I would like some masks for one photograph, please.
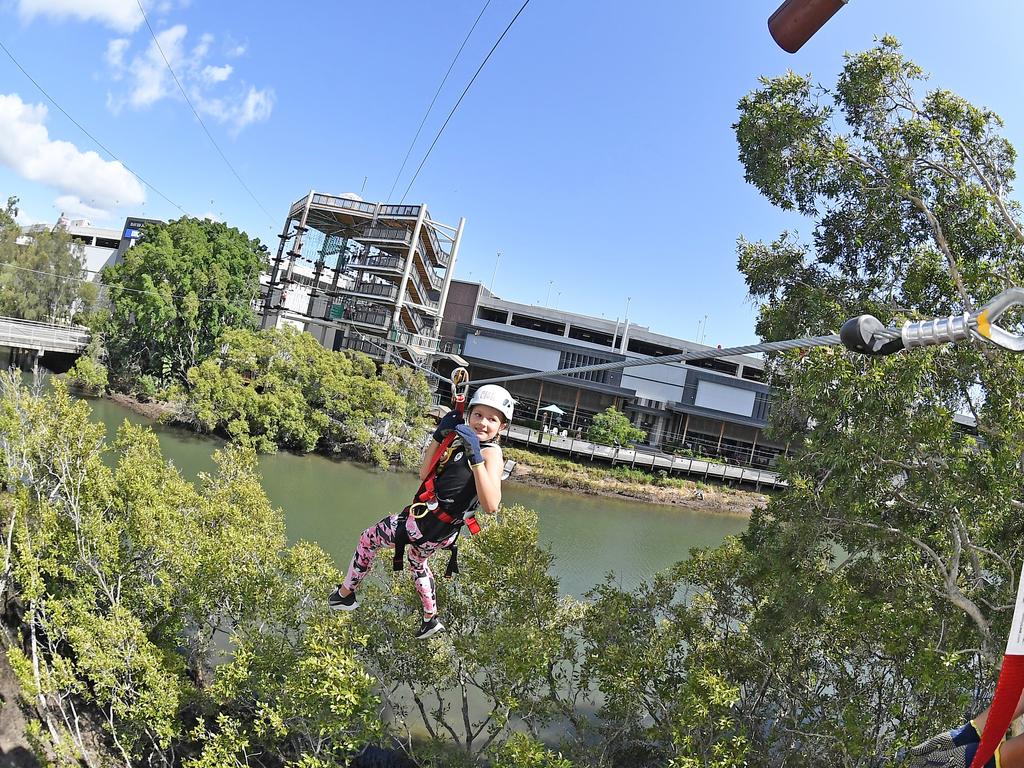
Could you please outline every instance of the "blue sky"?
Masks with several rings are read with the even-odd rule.
[[[948,0],[853,0],[795,56],[777,49],[765,26],[777,0],[707,3],[654,1],[639,3],[532,0],[466,96],[406,199],[427,203],[434,218],[452,224],[468,219],[456,276],[491,284],[502,298],[613,318],[624,315],[658,332],[695,339],[706,314],[706,343],[728,346],[753,342],[754,312],[736,267],[735,238],[770,239],[786,228],[809,234],[809,222],[774,209],[744,182],[732,129],[738,100],[764,76],[792,69],[832,85],[844,52],[865,50],[879,34],[895,34],[907,54],[931,74],[931,85],[950,88],[1004,116],[1010,141],[1024,149],[1024,113],[1017,81],[1023,69],[1024,4],[1002,0],[967,3]],[[387,198],[410,141],[442,77],[485,0],[394,1],[389,3],[142,0],[151,23],[208,130],[257,200],[249,195],[214,149],[166,70],[135,0],[0,0],[0,41],[69,114],[160,192],[191,215],[218,217],[274,245],[289,204],[311,189],[333,193],[358,192],[371,201]],[[60,211],[118,228],[127,214],[172,219],[182,212],[127,173],[74,125],[0,51],[0,196],[19,195],[25,222],[55,221]],[[427,146],[480,62],[520,6],[522,0],[491,0],[434,108],[393,196],[400,199]]]

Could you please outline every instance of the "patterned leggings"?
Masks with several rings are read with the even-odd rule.
[[[362,533],[343,584],[349,590],[355,591],[369,573],[376,553],[383,548],[394,548],[395,536],[398,524],[398,513],[382,519]],[[440,542],[422,542],[417,545],[406,545],[406,557],[412,573],[413,583],[422,603],[424,615],[436,614],[435,580],[427,560],[431,554],[451,544],[457,537],[457,531]],[[419,539],[422,535],[414,518],[407,518],[406,527],[411,540]]]

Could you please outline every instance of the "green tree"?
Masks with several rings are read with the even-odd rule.
[[[221,333],[228,328],[251,328],[256,324],[252,303],[258,292],[258,278],[266,263],[266,248],[257,240],[220,222],[182,218],[167,224],[147,226],[142,240],[125,254],[123,262],[103,272],[113,309],[106,326],[111,371],[131,383],[144,373],[163,381],[185,381],[188,371],[216,351]]]
[[[605,411],[595,414],[593,421],[587,432],[587,439],[593,442],[609,445],[615,444],[624,445],[629,443],[640,442],[646,438],[646,432],[632,425],[626,416],[613,406],[609,406]]]
[[[67,374],[66,381],[69,386],[78,388],[91,395],[97,396],[104,394],[108,385],[108,373],[106,367],[92,356],[82,355],[75,362]]]
[[[80,244],[73,241],[65,231],[58,229],[50,232],[35,233],[22,244],[15,240],[16,231],[0,238],[0,313],[28,320],[69,323],[75,313],[90,308],[96,299],[95,286],[88,285],[84,252]]]
[[[17,236],[20,232],[20,228],[16,220],[19,213],[18,204],[20,199],[15,196],[9,196],[4,209],[0,210],[0,240],[10,236]]]
[[[774,749],[824,762],[867,766],[898,745],[955,721],[987,702],[1016,587],[1016,568],[1021,558],[1024,417],[1017,404],[1024,387],[1024,360],[980,344],[960,344],[874,359],[826,350],[771,359],[774,438],[793,445],[794,457],[780,466],[788,486],[755,515],[728,567],[707,570],[719,574],[708,616],[716,619],[718,640],[707,643],[742,692],[757,691],[766,714],[750,722],[751,764],[770,764]],[[924,91],[923,72],[903,56],[896,40],[885,38],[871,51],[850,55],[833,89],[792,73],[768,80],[741,101],[736,131],[747,179],[778,207],[797,210],[814,221],[809,244],[787,232],[771,243],[739,241],[739,265],[760,308],[758,331],[765,340],[832,332],[848,317],[869,311],[887,323],[960,313],[975,308],[1008,285],[1020,285],[1024,237],[1017,204],[1010,199],[1015,156],[996,115],[942,89]],[[738,637],[754,646],[761,670],[742,664],[721,640]],[[975,418],[977,433],[959,428],[952,416],[967,412]]]
[[[347,624],[324,615],[322,586],[338,577],[325,552],[307,543],[287,545],[281,512],[271,506],[260,484],[252,451],[234,447],[216,454],[217,469],[192,485],[161,457],[157,439],[150,431],[126,423],[111,446],[104,441],[103,427],[90,421],[88,405],[59,388],[45,399],[30,394],[11,373],[0,377],[0,478],[9,492],[2,497],[0,524],[0,591],[6,604],[21,606],[13,616],[20,641],[8,644],[8,657],[43,727],[36,735],[59,758],[91,765],[175,764],[186,758],[193,767],[244,764],[254,755],[266,766],[301,761],[311,766],[335,765],[382,732],[372,681],[355,654],[366,638]]]
[[[379,375],[371,359],[361,353],[328,351],[312,335],[285,328],[260,331],[229,329],[222,334],[219,352],[188,372],[183,417],[204,430],[223,432],[233,439],[251,441],[259,451],[273,451],[279,447],[308,452],[318,448],[328,452],[355,456],[385,467],[395,462],[412,467],[418,462],[424,435],[428,432],[425,415],[431,398],[426,379],[415,371],[384,365]]]
[[[381,682],[381,694],[408,733],[417,721],[435,739],[444,739],[461,748],[467,756],[478,756],[501,746],[516,729],[527,729],[534,735],[560,711],[557,699],[568,694],[568,681],[560,678],[562,665],[574,659],[577,645],[570,629],[579,618],[581,609],[574,600],[559,597],[557,581],[547,572],[553,556],[538,546],[536,514],[516,505],[484,519],[481,534],[461,539],[459,550],[460,575],[452,580],[438,579],[438,599],[447,631],[428,644],[412,636],[420,613],[420,602],[409,584],[407,573],[390,575],[390,552],[375,567],[383,578],[364,581],[360,610],[354,614],[358,627],[369,637],[361,653],[365,664]],[[552,757],[545,763],[537,756],[532,764],[562,766]],[[444,568],[442,552],[433,568]]]

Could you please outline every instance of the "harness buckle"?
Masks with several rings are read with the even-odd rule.
[[[416,502],[410,505],[409,510],[410,515],[415,519],[420,519],[426,515],[430,510],[429,504],[425,502]]]

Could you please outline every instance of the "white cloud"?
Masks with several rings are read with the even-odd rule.
[[[110,212],[106,210],[88,205],[75,195],[63,195],[56,198],[55,203],[56,207],[70,218],[81,217],[100,220],[110,218]]]
[[[176,25],[157,34],[156,39],[149,44],[145,54],[134,58],[127,69],[134,80],[134,86],[129,97],[130,103],[136,107],[144,107],[152,104],[170,94],[175,87],[167,66],[167,62],[177,71],[184,60],[182,43],[187,33],[186,25]]]
[[[146,108],[167,97],[179,98],[178,89],[167,66],[168,62],[198,113],[229,126],[234,134],[253,123],[268,120],[276,100],[273,88],[259,88],[243,83],[235,85],[228,83],[236,72],[233,65],[206,62],[216,38],[208,33],[201,35],[197,44],[189,49],[187,42],[188,32],[186,25],[179,24],[162,31],[144,50],[125,63],[128,44],[120,39],[111,41],[108,45],[106,58],[114,81],[125,79],[128,85],[127,92],[108,94],[107,103],[109,109],[116,115],[126,104],[138,109]],[[244,52],[244,46],[236,46],[235,51]]]
[[[124,55],[130,45],[130,41],[125,38],[117,38],[109,41],[106,49],[105,58],[114,71],[116,80],[121,78],[124,68]]]
[[[247,125],[268,119],[272,111],[275,95],[272,89],[258,90],[251,86],[239,109],[235,111],[232,118],[235,130],[239,131]]]
[[[228,64],[218,67],[208,65],[202,69],[202,79],[209,83],[217,83],[226,81],[230,76],[233,71],[233,67]]]
[[[50,139],[45,123],[47,108],[41,104],[25,104],[17,94],[0,95],[0,135],[5,138],[0,144],[0,163],[27,180],[43,183],[90,202],[99,208],[137,207],[145,201],[145,191],[138,181],[120,162],[103,160],[95,151],[82,151],[70,142]]]
[[[38,16],[46,16],[59,21],[71,18],[84,21],[98,21],[121,32],[132,32],[144,21],[137,0],[18,0],[18,9],[23,19],[30,20]]]

